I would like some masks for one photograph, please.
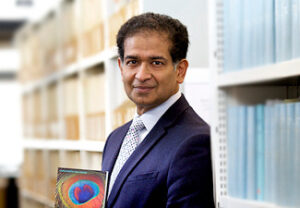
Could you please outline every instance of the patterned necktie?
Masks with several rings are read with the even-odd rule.
[[[137,118],[135,118],[132,123],[127,133],[121,146],[120,151],[114,166],[111,176],[109,186],[109,192],[108,192],[110,195],[111,190],[118,175],[120,171],[124,164],[132,153],[135,150],[139,143],[140,139],[140,133],[145,127],[141,119]]]

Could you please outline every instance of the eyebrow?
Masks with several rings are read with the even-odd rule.
[[[167,61],[167,59],[162,56],[152,56],[148,59],[153,60],[162,60]],[[129,55],[125,57],[124,60],[131,59],[139,59],[139,56],[131,55]]]
[[[152,60],[154,60],[161,59],[167,61],[167,59],[161,56],[154,56],[149,58]]]
[[[138,59],[138,56],[135,56],[129,55],[124,58],[125,59]]]

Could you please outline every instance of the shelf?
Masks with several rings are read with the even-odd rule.
[[[82,70],[86,70],[90,67],[103,62],[109,59],[116,58],[118,54],[117,51],[117,47],[112,47],[114,48],[107,49],[103,51],[82,60],[74,63],[46,77],[24,86],[23,91],[23,93],[26,93],[31,92],[42,87],[42,86],[46,86],[53,82],[58,81],[56,80],[62,79]]]
[[[239,199],[230,197],[221,197],[220,200],[220,208],[283,208],[285,207],[280,207],[276,205],[270,203],[254,201],[252,200]]]
[[[81,69],[88,69],[88,68],[105,61],[106,60],[113,58],[118,56],[117,48],[115,47],[113,47],[113,48],[105,50],[99,53],[83,59],[79,64]]]
[[[217,84],[218,82],[218,87],[227,87],[243,85],[255,84],[283,79],[291,77],[300,76],[300,59],[292,59],[294,60],[287,61],[280,63],[273,64],[260,67],[242,70],[240,71],[230,72],[219,74]]]
[[[54,201],[52,201],[45,197],[37,194],[30,191],[29,191],[22,189],[21,194],[23,197],[34,200],[49,207],[53,207],[54,205]]]
[[[23,141],[23,147],[26,149],[35,149],[56,150],[60,150],[75,151],[79,151],[83,150],[84,151],[101,152],[103,151],[105,142],[103,141],[75,141],[57,140],[37,139],[27,139]]]

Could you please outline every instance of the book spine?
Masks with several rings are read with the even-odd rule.
[[[293,167],[295,167],[294,175],[293,180],[293,190],[292,188],[294,195],[295,207],[300,207],[300,188],[299,190],[300,184],[300,178],[298,174],[299,172],[300,174],[300,102],[297,102],[295,106],[295,116],[294,135],[295,137],[294,142],[295,142],[293,150],[293,154],[294,160]]]
[[[291,58],[291,7],[290,0],[275,0],[275,13],[276,41],[276,59],[278,62],[287,60]]]
[[[275,32],[274,5],[274,0],[265,0],[264,10],[264,20],[265,24],[264,31],[265,31],[264,38],[264,64],[268,64],[276,62],[275,61]]]
[[[293,180],[292,182],[293,174],[295,173],[293,165],[293,160],[294,160],[293,156],[294,136],[294,131],[293,131],[295,119],[294,114],[295,116],[295,104],[293,103],[288,103],[284,105],[286,105],[287,111],[286,132],[286,146],[284,155],[286,167],[284,170],[285,181],[284,182],[284,188],[286,196],[285,199],[286,203],[284,203],[288,206],[293,206],[294,204],[292,197],[293,195],[292,189],[293,185]]]
[[[237,107],[233,106],[229,106],[228,108],[227,115],[228,119],[227,128],[228,129],[227,134],[228,155],[228,192],[230,196],[235,197],[237,196],[237,187],[236,189],[237,183],[237,152],[236,154],[237,146],[237,119],[238,121]]]
[[[292,57],[292,58],[296,58],[300,56],[300,13],[299,15],[300,9],[300,1],[298,0],[291,0],[291,16],[292,14],[291,21],[292,22],[291,25],[292,29],[291,33],[292,39],[291,37]]]
[[[284,185],[286,176],[283,174],[285,174],[286,162],[285,152],[286,146],[286,127],[287,129],[286,122],[286,106],[284,103],[280,103],[279,106],[280,117],[279,118],[279,131],[280,131],[278,135],[279,140],[278,149],[279,156],[278,157],[278,170],[279,176],[278,181],[279,185],[278,189],[279,193],[278,195],[278,199],[277,203],[280,205],[284,205],[285,200],[286,196]]]
[[[253,48],[253,44],[250,43],[252,42],[251,40],[253,31],[252,28],[252,11],[253,1],[244,1],[243,4],[243,11],[241,19],[242,19],[242,29],[241,27],[242,34],[241,53],[241,67],[244,68],[248,68],[252,67],[252,63],[253,59],[251,55],[253,54],[252,52]]]
[[[239,106],[238,109],[238,123],[237,127],[238,131],[237,140],[237,147],[236,151],[238,152],[237,158],[238,162],[238,170],[237,177],[238,189],[237,193],[239,198],[246,198],[246,167],[247,147],[247,136],[246,132],[247,120],[247,115],[246,106]]]
[[[271,191],[272,193],[271,186],[272,181],[271,172],[271,152],[274,151],[270,148],[272,147],[271,142],[271,117],[271,107],[272,103],[268,102],[267,103],[265,106],[264,123],[265,129],[264,133],[265,145],[265,161],[264,159],[265,167],[265,175],[264,173],[265,181],[265,201],[271,201]]]
[[[247,199],[255,200],[256,196],[256,169],[255,154],[256,156],[255,149],[255,107],[253,106],[248,106],[247,109],[247,160],[247,170],[246,168],[247,181],[246,185],[247,191]]]
[[[265,34],[265,24],[264,13],[265,1],[257,0],[255,0],[255,8],[253,14],[254,23],[254,27],[255,33],[254,40],[253,44],[255,45],[255,49],[254,52],[255,58],[254,63],[255,61],[255,66],[257,66],[265,64],[264,61],[264,48],[265,38],[264,40]]]
[[[257,200],[262,201],[264,200],[264,105],[260,104],[256,106],[256,158],[256,169],[257,179],[256,183],[257,193]]]

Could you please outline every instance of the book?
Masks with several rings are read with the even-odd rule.
[[[246,132],[247,126],[247,110],[245,105],[243,105],[238,107],[238,115],[237,132],[237,136],[236,140],[237,144],[237,148],[234,150],[237,151],[237,179],[236,177],[237,185],[237,193],[239,198],[246,198],[246,170],[246,165],[247,159],[246,161],[247,155],[247,130]]]
[[[264,122],[265,129],[264,133],[265,143],[265,158],[264,163],[265,175],[264,173],[265,181],[265,201],[272,201],[272,196],[273,190],[272,183],[274,183],[274,181],[272,178],[272,167],[271,163],[272,159],[272,153],[276,147],[272,146],[272,141],[273,143],[272,136],[272,132],[274,131],[272,128],[273,123],[271,122],[275,119],[272,119],[272,112],[274,104],[274,102],[270,100],[269,99],[266,103],[265,107]]]
[[[108,175],[108,171],[103,171],[84,169],[76,169],[59,167],[57,175],[56,192],[55,204],[55,208],[74,208],[78,207],[101,208],[105,208],[106,206]]]
[[[284,152],[285,168],[283,169],[283,173],[285,177],[284,186],[284,190],[286,195],[285,199],[285,203],[288,207],[292,207],[294,202],[293,201],[293,194],[292,189],[294,181],[292,180],[293,178],[293,174],[295,174],[293,163],[294,159],[293,154],[293,148],[295,144],[295,138],[293,129],[296,127],[294,127],[295,119],[295,103],[292,102],[284,104],[286,105],[286,130],[285,147]]]
[[[255,157],[256,153],[255,134],[255,125],[256,127],[255,120],[255,106],[247,106],[247,130],[246,128],[247,134],[247,156],[246,160],[247,160],[246,164],[247,166],[246,173],[247,177],[246,188],[247,189],[246,194],[247,192],[246,198],[248,199],[255,200],[256,198],[256,164]]]
[[[264,44],[264,58],[263,63],[266,64],[270,64],[275,62],[275,25],[274,12],[275,14],[274,7],[274,0],[267,0],[262,2],[264,2],[264,25],[265,23],[264,30],[264,40],[262,44]]]
[[[228,164],[227,162],[228,168],[228,194],[233,197],[237,197],[238,196],[237,185],[237,168],[238,156],[237,151],[236,151],[238,147],[237,142],[237,135],[238,115],[238,107],[236,106],[229,106],[227,110],[227,119],[228,117],[227,125],[227,130],[228,128],[227,135],[228,155]]]
[[[295,169],[292,182],[293,181],[294,182],[292,190],[294,194],[294,196],[293,200],[296,206],[296,207],[300,207],[300,197],[298,197],[300,194],[300,188],[299,190],[300,182],[300,178],[297,173],[299,173],[300,169],[300,102],[297,102],[295,106],[295,121],[294,128],[295,142],[293,150],[294,160],[293,168],[294,166],[295,168]]]
[[[257,198],[255,198],[259,201],[263,201],[264,199],[264,170],[264,162],[265,152],[264,147],[265,149],[264,140],[264,105],[260,104],[256,105],[255,109],[256,119],[256,133],[255,131],[256,137],[256,176],[257,176],[256,180]]]
[[[278,62],[284,61],[290,59],[291,59],[291,37],[292,39],[291,32],[291,8],[290,1],[286,0],[275,0],[275,30],[276,60]]]
[[[291,0],[291,23],[292,27],[291,36],[292,57],[292,58],[296,58],[300,56],[300,17],[299,10],[300,12],[300,1],[298,0]]]

